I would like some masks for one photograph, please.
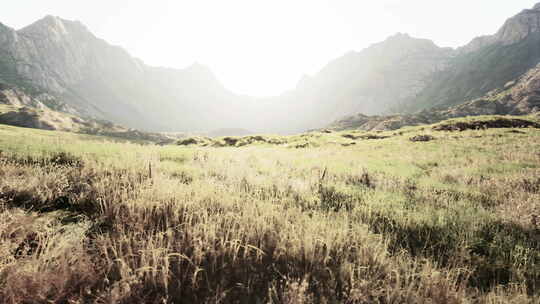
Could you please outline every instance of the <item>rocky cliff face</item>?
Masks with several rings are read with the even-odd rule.
[[[413,114],[373,116],[369,116],[361,114],[347,116],[337,120],[330,124],[328,128],[340,130],[351,129],[376,130],[394,130],[406,126],[412,126],[436,123],[447,119],[472,116],[491,115],[519,115],[540,114],[540,64],[517,79],[509,82],[503,87],[492,91],[480,98],[465,102],[461,104],[442,109],[432,109]]]
[[[45,92],[52,95],[69,105],[79,114],[99,118],[115,120],[129,125],[132,121],[131,117],[141,118],[136,108],[125,99],[114,99],[114,95],[110,96],[109,100],[103,100],[85,92],[88,88],[92,87],[98,92],[107,90],[106,85],[98,85],[92,80],[99,79],[103,84],[114,85],[114,77],[130,78],[137,77],[143,72],[138,62],[130,57],[120,48],[113,47],[95,37],[81,23],[63,20],[56,17],[48,16],[43,19],[18,31],[4,27],[0,31],[0,51],[4,67],[9,65],[9,75],[0,75],[0,79],[13,85],[29,88],[36,92]],[[121,108],[125,118],[119,113],[113,110]],[[112,98],[114,103],[109,102]]]
[[[121,66],[123,73],[141,74],[142,70],[139,64],[120,48],[113,47],[95,37],[81,23],[64,20],[50,15],[33,24],[18,31],[13,30],[8,28],[0,32],[0,48],[5,56],[9,56],[15,65],[17,73],[22,77],[29,80],[38,87],[53,93],[64,93],[90,75],[96,73],[106,71],[118,71]]]
[[[38,91],[50,93],[76,110],[77,114],[114,121],[128,126],[149,129],[169,129],[196,128],[212,117],[197,117],[197,113],[193,113],[194,121],[200,121],[199,125],[186,125],[181,118],[193,104],[204,104],[208,99],[208,91],[213,90],[212,94],[228,95],[209,70],[199,65],[182,70],[152,68],[133,58],[123,49],[111,45],[93,35],[80,23],[61,19],[57,17],[48,16],[34,24],[17,31],[4,26],[0,30],[0,57],[4,66],[9,66],[9,73],[0,74],[0,79],[12,84],[29,86]]]
[[[442,108],[456,105],[480,97],[493,90],[504,87],[505,84],[521,76],[540,62],[540,3],[532,9],[525,10],[508,20],[495,35],[478,37],[464,47],[457,50],[446,69],[432,74],[426,87],[415,96],[407,100],[404,107],[393,109],[398,112],[413,112],[434,107]]]
[[[540,3],[535,5],[532,9],[526,9],[519,14],[507,20],[503,27],[498,31],[494,37],[494,41],[507,45],[513,44],[525,39],[531,34],[540,33]]]
[[[478,37],[472,40],[470,43],[463,47],[459,48],[459,51],[466,53],[477,51],[485,47],[490,46],[495,44],[506,45],[506,46],[518,43],[532,35],[540,33],[540,2],[531,9],[526,9],[515,16],[508,19],[502,27],[498,30],[496,34]]]

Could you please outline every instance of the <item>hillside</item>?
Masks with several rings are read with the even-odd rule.
[[[385,113],[412,97],[425,88],[429,80],[430,75],[437,71],[445,69],[454,51],[448,48],[441,48],[437,46],[430,40],[413,38],[406,34],[397,34],[382,42],[371,46],[359,52],[351,52],[329,64],[313,77],[304,79],[295,90],[281,97],[292,103],[300,104],[298,111],[309,127],[320,127],[333,120],[352,113],[375,114]]]
[[[126,128],[106,121],[80,117],[76,115],[67,113],[72,110],[66,104],[58,104],[54,98],[46,94],[35,96],[17,88],[4,84],[0,86],[0,124],[4,124],[21,127],[30,128],[98,135],[121,138],[138,141],[147,141],[157,143],[171,143],[177,138],[176,136],[147,132],[143,132],[133,129]],[[64,109],[66,111],[56,111],[47,106],[44,102],[53,106]]]
[[[540,113],[540,64],[517,79],[507,82],[505,86],[487,93],[485,96],[455,106],[430,109],[413,114],[371,116],[360,114],[347,116],[336,121],[329,125],[328,128],[339,130],[351,129],[374,130],[393,130],[401,128],[405,126],[413,126],[438,122],[446,119],[462,117],[486,115],[524,115]]]
[[[527,9],[507,20],[497,33],[491,36],[485,36],[477,38],[457,51],[457,55],[452,58],[447,69],[433,74],[427,86],[416,96],[407,100],[404,106],[396,109],[401,110],[415,111],[435,107],[446,107],[455,105],[480,97],[493,90],[502,88],[509,82],[514,80],[536,66],[540,61],[540,4],[536,4],[533,9]]]
[[[412,38],[404,34],[399,34],[359,52],[352,52],[332,62],[312,79],[306,78],[292,95],[291,100],[312,101],[311,108],[325,108],[315,120],[320,123],[331,118],[336,121],[329,126],[338,128],[395,129],[403,126],[431,123],[448,118],[471,115],[496,114],[524,115],[538,111],[535,102],[537,92],[530,88],[514,94],[505,101],[499,96],[496,103],[488,103],[484,100],[494,100],[493,96],[508,89],[526,74],[536,79],[538,72],[537,65],[540,61],[540,3],[528,9],[507,20],[496,35],[477,37],[467,45],[456,50],[437,47],[432,41]]]

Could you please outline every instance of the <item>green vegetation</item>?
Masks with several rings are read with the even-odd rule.
[[[535,128],[507,128],[466,130],[459,132],[437,131],[430,127],[410,127],[393,132],[327,131],[290,136],[256,136],[213,139],[199,138],[196,143],[166,146],[142,145],[100,137],[0,126],[0,299],[6,303],[539,303],[540,291],[540,130]],[[411,142],[421,135],[430,141]]]

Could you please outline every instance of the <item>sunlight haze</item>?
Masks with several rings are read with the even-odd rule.
[[[479,0],[436,1],[420,0],[408,1],[386,0],[378,1],[326,0],[264,1],[245,0],[215,1],[208,0],[188,1],[158,0],[154,1],[115,1],[21,0],[6,2],[0,12],[0,22],[17,29],[25,26],[49,14],[70,20],[79,20],[99,37],[124,48],[133,55],[150,65],[183,68],[197,62],[207,66],[213,71],[224,86],[234,92],[256,96],[278,95],[287,90],[292,89],[304,74],[313,75],[331,60],[351,50],[358,51],[397,32],[405,32],[414,37],[431,39],[441,46],[457,47],[465,44],[475,37],[496,32],[508,16],[534,4],[535,0],[495,1]]]

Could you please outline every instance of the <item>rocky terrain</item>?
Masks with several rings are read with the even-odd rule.
[[[328,128],[340,130],[351,129],[374,130],[394,130],[406,126],[411,126],[434,123],[451,118],[488,115],[524,115],[540,113],[540,65],[529,71],[524,75],[517,79],[509,82],[501,89],[497,89],[490,92],[484,96],[452,107],[426,110],[413,114],[392,115],[380,116],[369,116],[361,114],[347,116],[332,123]]]
[[[45,94],[41,94],[33,96],[17,88],[8,86],[4,84],[0,88],[0,124],[4,124],[21,127],[40,129],[55,131],[61,131],[114,137],[140,141],[148,141],[158,143],[169,143],[180,137],[172,135],[144,132],[120,126],[111,122],[81,117],[68,112],[77,112],[65,104],[59,104],[51,95]],[[53,110],[50,105],[57,108],[63,109],[64,111]]]
[[[536,66],[540,61],[540,4],[536,4],[533,9],[527,9],[506,21],[496,34],[477,38],[467,45],[458,49],[455,56],[450,60],[448,68],[442,71],[432,74],[427,86],[416,96],[407,100],[402,107],[393,109],[399,112],[414,112],[435,107],[447,107],[457,105],[483,96],[492,90],[504,88],[507,83],[518,78]]]

